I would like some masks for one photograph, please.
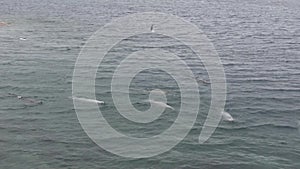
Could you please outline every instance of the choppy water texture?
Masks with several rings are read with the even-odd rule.
[[[194,0],[180,1],[100,1],[88,0],[84,1],[34,0],[29,1],[9,0],[1,0],[0,5],[0,153],[0,168],[142,168],[300,168],[300,132],[299,128],[300,76],[300,6],[298,0],[240,0],[198,1]],[[158,156],[146,159],[129,159],[110,154],[93,143],[82,129],[78,121],[70,98],[72,90],[72,75],[75,62],[82,46],[93,33],[112,19],[132,13],[154,11],[177,15],[195,24],[211,39],[220,55],[226,72],[228,93],[225,111],[229,112],[236,122],[223,121],[210,139],[204,144],[198,146],[197,141],[210,100],[210,86],[199,84],[201,98],[201,112],[194,127],[186,138],[172,150]],[[97,99],[107,102],[101,109],[109,122],[121,132],[137,137],[151,136],[159,133],[169,127],[177,116],[167,110],[160,119],[145,126],[127,121],[117,114],[112,102],[108,86],[110,82],[105,76],[111,73],[109,69],[99,69],[96,82]],[[148,90],[159,88],[165,91],[170,105],[176,109],[178,108],[179,94],[177,86],[168,74],[154,70],[148,70],[139,74],[132,82],[131,98],[135,107],[140,110],[148,109],[150,104],[140,103],[139,101],[148,99]],[[116,63],[116,56],[131,51],[125,46],[142,39],[133,36],[108,54],[103,66]],[[11,93],[42,102],[44,104],[26,104]],[[204,79],[208,79],[205,70],[200,61],[195,72]],[[170,49],[175,53],[184,55],[186,49],[176,50]],[[159,37],[146,36],[141,40],[152,40]],[[154,80],[160,78],[166,80]]]

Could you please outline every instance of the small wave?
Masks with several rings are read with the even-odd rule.
[[[264,127],[268,128],[270,127],[271,128],[276,128],[289,129],[298,130],[298,127],[297,126],[285,125],[281,125],[270,123],[266,123],[262,124],[252,125],[237,127],[219,127],[220,129],[227,130],[246,130],[251,129],[262,128],[266,128]]]
[[[74,144],[72,145],[76,144],[78,145],[87,144],[84,142],[80,142],[68,141],[64,141],[51,138],[47,137],[42,137],[44,138],[40,138],[40,140],[41,142],[54,143],[67,144],[65,145],[69,144],[67,145]]]
[[[280,91],[284,92],[282,91],[293,92],[299,92],[300,90],[300,88],[274,88],[266,87],[262,87],[261,89],[269,91]]]
[[[2,66],[7,65],[12,65],[12,62],[4,61],[2,62],[0,62],[0,65],[4,65]]]

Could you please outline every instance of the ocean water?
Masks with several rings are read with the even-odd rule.
[[[148,1],[134,0],[102,1],[88,0],[84,1],[74,0],[32,0],[28,1],[10,0],[1,0],[0,5],[0,22],[8,23],[0,28],[0,168],[50,168],[195,168],[300,168],[300,115],[300,3],[296,0],[237,0],[199,1],[195,0],[179,1]],[[72,99],[72,78],[75,62],[82,47],[92,34],[113,19],[135,13],[148,11],[160,12],[176,15],[196,25],[204,32],[214,45],[221,59],[225,70],[227,83],[227,98],[225,110],[231,114],[236,121],[232,123],[222,121],[216,131],[206,143],[198,145],[198,139],[210,101],[210,85],[199,85],[201,101],[200,112],[194,126],[185,139],[169,151],[154,157],[142,159],[130,159],[111,154],[98,146],[86,135],[77,118]],[[107,120],[119,131],[135,137],[146,137],[158,134],[170,126],[176,118],[176,114],[168,113],[162,115],[161,119],[145,126],[124,120],[116,111],[110,99],[109,86],[109,78],[100,77],[101,73],[108,76],[113,72],[100,67],[96,81],[96,97],[105,100],[107,104],[101,107]],[[173,107],[178,108],[179,94],[178,87],[168,74],[157,70],[149,70],[140,73],[132,82],[130,95],[134,106],[142,111],[150,107],[146,104],[139,104],[139,100],[145,100],[149,96],[143,91],[158,88],[167,92],[168,101]],[[118,57],[136,47],[131,42],[154,40],[158,41],[164,37],[150,35],[139,37],[132,37],[123,42],[113,51],[109,53],[104,65],[114,65]],[[29,104],[18,99],[13,94],[43,101],[43,104]],[[195,62],[195,69],[202,78],[207,79],[207,74],[201,62]],[[185,49],[178,50],[178,45],[167,50],[185,56]]]

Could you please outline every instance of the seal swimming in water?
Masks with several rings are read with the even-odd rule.
[[[154,25],[152,24],[150,28],[150,30],[153,34],[155,32],[154,29]]]
[[[172,110],[175,110],[173,107],[163,102],[151,100],[148,100],[149,103],[154,104],[158,106],[168,108]]]
[[[100,104],[104,104],[104,101],[97,100],[84,98],[75,97],[71,97],[72,99],[86,102],[96,103]]]
[[[196,77],[196,80],[202,82],[204,84],[212,84],[210,82],[205,80],[198,77]]]
[[[30,106],[42,104],[44,103],[40,100],[37,100],[29,98],[25,98],[21,96],[17,96],[17,98],[23,101],[26,105],[30,105]]]
[[[7,26],[8,24],[4,22],[1,22],[0,20],[0,26]]]
[[[222,114],[222,116],[223,120],[231,122],[234,121],[233,117],[227,112],[223,111]]]
[[[28,39],[21,37],[18,39],[24,41]]]

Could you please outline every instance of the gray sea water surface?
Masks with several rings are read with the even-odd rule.
[[[300,6],[298,0],[227,0],[209,1],[205,0],[167,1],[152,0],[148,1],[132,0],[105,1],[87,0],[83,1],[75,0],[32,0],[28,1],[10,0],[0,0],[0,22],[8,23],[0,28],[0,168],[90,168],[242,168],[300,168],[300,134],[299,125],[300,115]],[[148,11],[161,12],[176,15],[198,26],[213,43],[223,63],[227,80],[227,99],[225,109],[237,120],[233,123],[222,121],[214,134],[205,144],[198,144],[198,138],[210,101],[210,85],[199,85],[201,100],[200,112],[195,125],[186,138],[170,151],[157,156],[145,159],[132,159],[116,156],[100,148],[85,134],[78,121],[72,101],[69,97],[72,95],[72,78],[74,65],[81,48],[91,35],[101,27],[113,19],[135,13]],[[119,131],[135,137],[146,137],[158,134],[170,126],[177,115],[167,112],[158,120],[145,126],[133,123],[121,117],[114,108],[109,91],[110,78],[100,78],[97,74],[96,85],[96,97],[107,102],[101,109],[108,121]],[[150,107],[146,104],[139,104],[139,100],[145,100],[148,96],[145,91],[157,88],[167,91],[168,103],[178,109],[179,95],[175,81],[166,73],[156,70],[147,70],[139,74],[132,82],[130,95],[134,106],[141,111]],[[104,61],[103,68],[99,67],[98,73],[109,76],[113,70],[105,69],[105,65],[113,65],[117,58],[137,47],[131,42],[158,41],[163,37],[151,35],[130,38],[119,44]],[[186,60],[194,63],[196,73],[203,79],[208,79],[203,63]],[[43,101],[43,104],[27,104],[8,93]],[[188,50],[177,46],[171,46],[169,50],[180,55],[188,55]]]

